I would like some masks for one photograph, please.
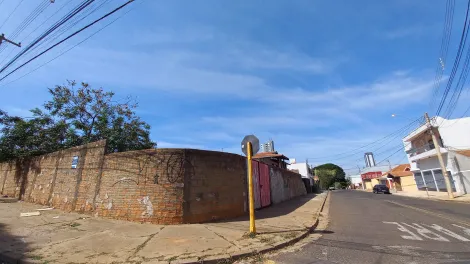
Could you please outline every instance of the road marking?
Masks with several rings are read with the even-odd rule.
[[[467,242],[470,241],[470,240],[451,231],[438,225],[434,224],[432,225],[427,225],[430,227],[447,235],[455,238],[461,241]]]
[[[427,210],[412,206],[403,204],[396,202],[388,200],[384,200],[387,202],[391,203],[404,207],[418,211],[435,216],[448,220],[459,223],[459,224],[464,225],[470,227],[470,223],[465,221],[459,220],[455,218],[441,214]]]
[[[426,239],[428,239],[443,242],[450,242],[450,240],[437,233],[436,233],[422,226],[426,226],[446,235],[461,241],[466,242],[470,241],[469,239],[458,234],[450,230],[436,224],[429,225],[429,224],[421,224],[414,223],[410,224],[401,222],[402,223],[395,222],[391,222],[383,221],[384,224],[392,224],[396,225],[399,230],[407,234],[408,235],[399,235],[403,238],[409,240],[416,240],[421,241],[424,239],[419,236],[420,235]],[[470,229],[457,225],[453,224],[454,226],[462,228],[465,234],[470,235]],[[414,229],[418,234],[414,233],[404,226]]]
[[[398,230],[402,231],[403,232],[410,234],[408,235],[401,235],[402,238],[409,240],[418,240],[422,241],[423,239],[417,235],[415,234],[411,231],[407,229],[402,225],[397,222],[387,222],[383,221],[383,223],[388,224],[393,224],[397,225]]]
[[[414,223],[411,225],[406,223],[402,223],[402,224],[407,226],[416,230],[417,233],[425,238],[438,241],[444,242],[448,242],[450,241],[446,238],[438,234],[431,231],[432,230],[427,229],[420,225],[416,223]]]
[[[452,225],[463,229],[463,231],[465,234],[470,236],[470,229],[468,228],[463,227],[455,224],[452,224]]]

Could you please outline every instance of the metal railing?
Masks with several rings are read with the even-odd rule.
[[[414,148],[412,148],[408,150],[406,150],[406,153],[410,155],[410,157],[412,157],[425,152],[429,151],[433,149],[435,149],[435,145],[431,143],[430,144],[426,144],[420,147]],[[440,142],[439,145],[441,148],[444,147]]]

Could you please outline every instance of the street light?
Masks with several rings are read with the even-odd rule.
[[[392,118],[398,118],[396,117],[401,118],[402,118],[406,119],[410,121],[416,121],[411,119],[412,118],[401,116],[402,115],[392,114],[391,115]]]

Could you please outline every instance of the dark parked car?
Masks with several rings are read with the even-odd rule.
[[[389,189],[386,185],[382,184],[378,184],[373,187],[373,193],[377,193],[376,194],[381,192],[385,194],[390,194],[390,190]]]

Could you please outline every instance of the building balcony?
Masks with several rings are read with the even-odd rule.
[[[409,161],[411,162],[438,155],[437,154],[437,152],[435,148],[434,144],[426,144],[426,145],[416,148],[412,148],[408,150],[406,150],[406,152],[409,156]],[[440,144],[440,147],[441,153],[447,153],[448,151],[447,149]]]

